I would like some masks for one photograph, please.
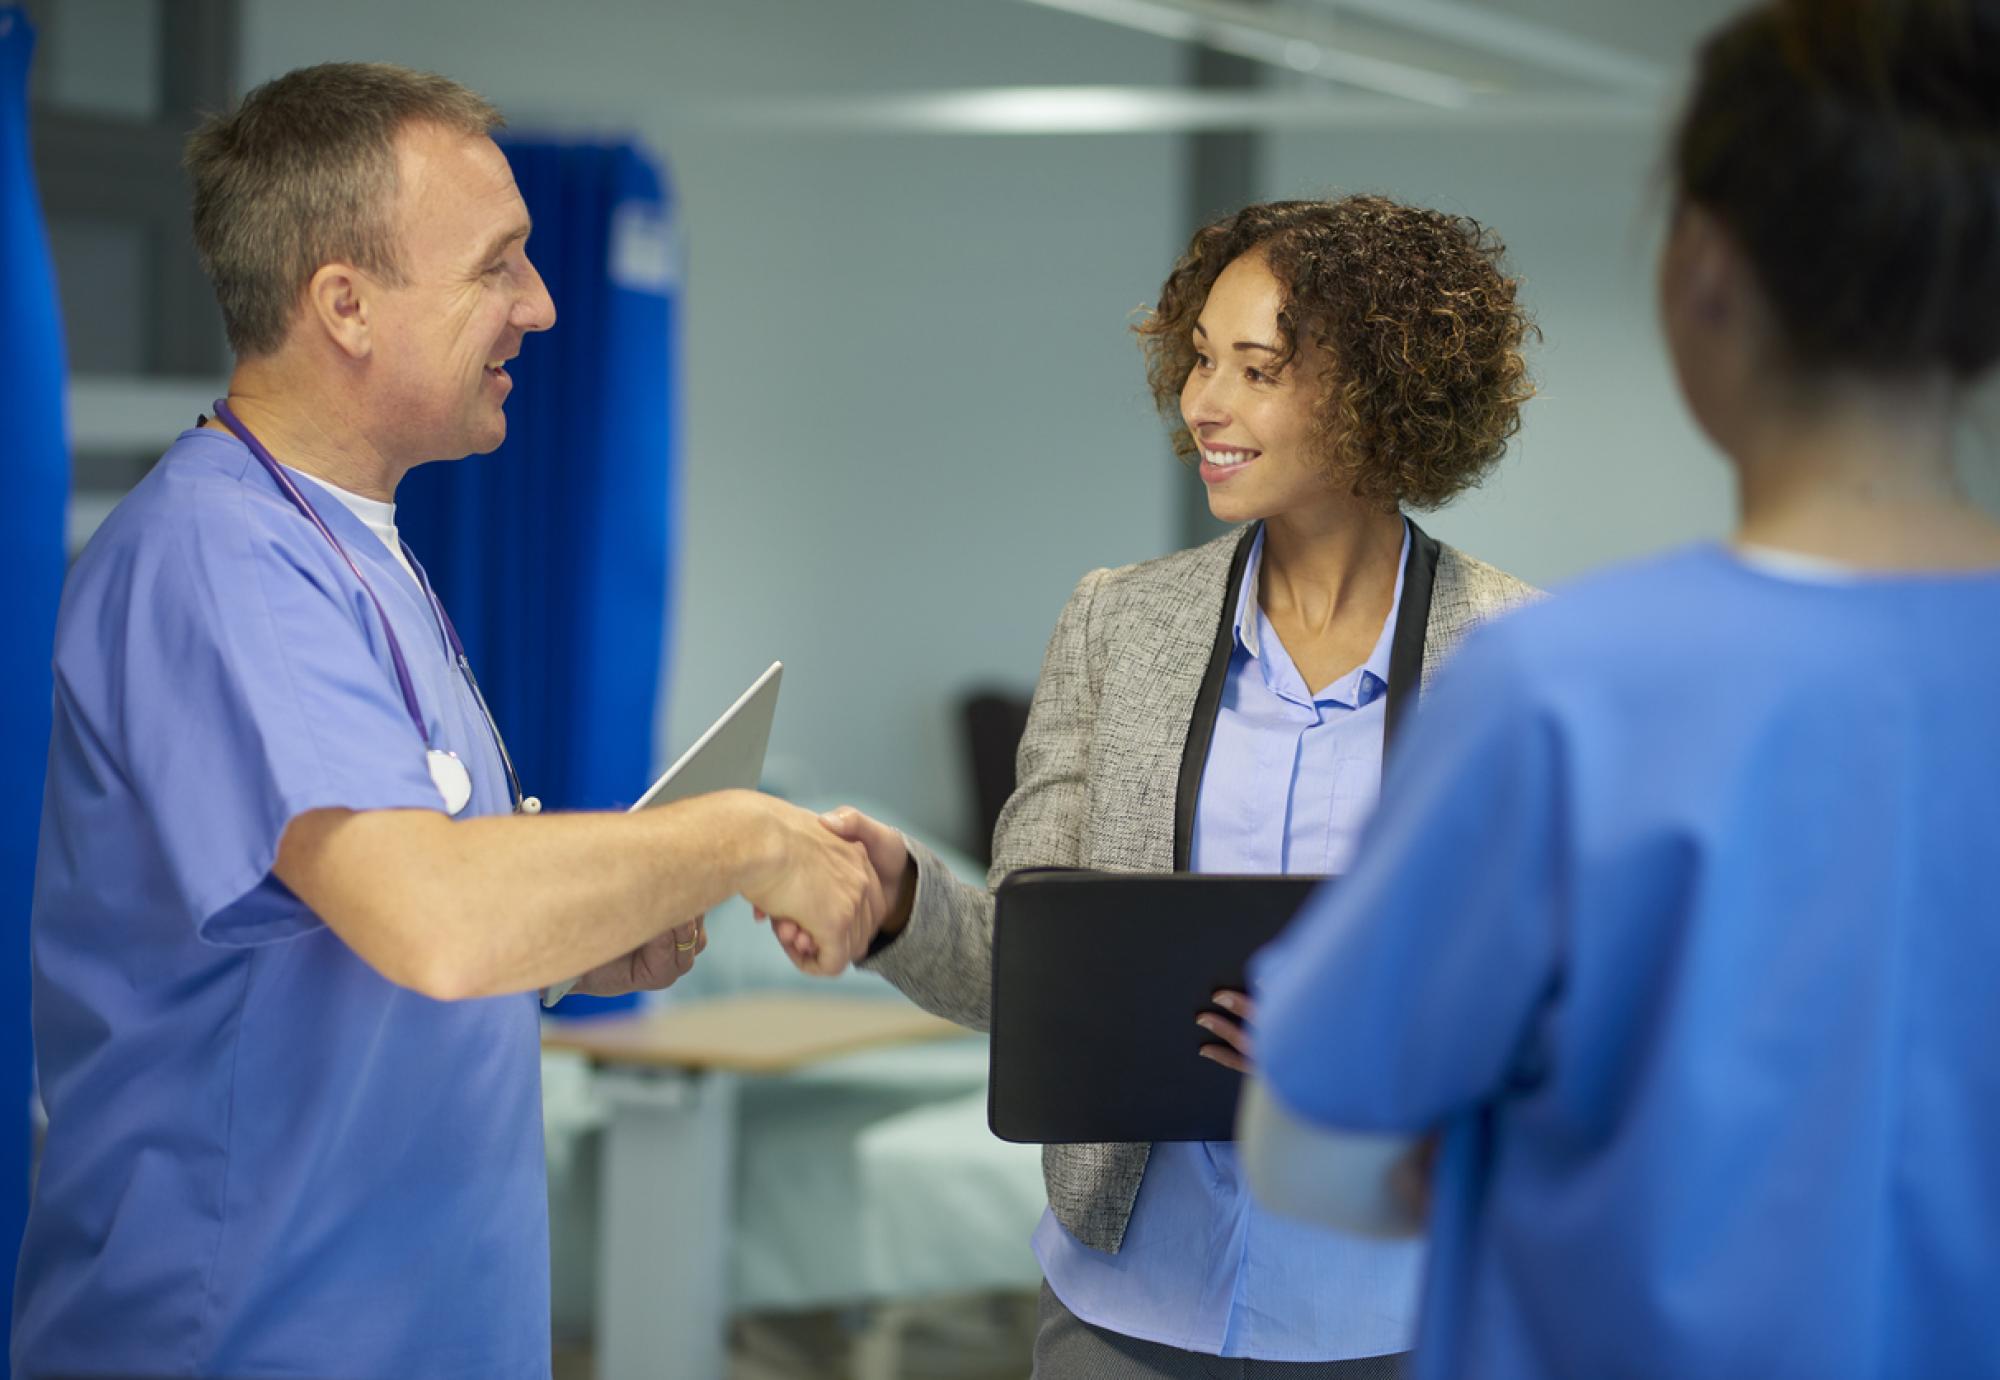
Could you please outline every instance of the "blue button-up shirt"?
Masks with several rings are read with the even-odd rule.
[[[1421,1247],[1413,1242],[1379,1242],[1325,1232],[1268,1213],[1253,1203],[1232,1143],[1165,1143],[1154,1146],[1121,1250],[1113,1256],[1086,1248],[1046,1213],[1035,1235],[1036,1252],[1052,1290],[1077,1317],[1108,1330],[1192,1351],[1275,1361],[1334,1361],[1401,1351],[1411,1343],[1421,1271]],[[1264,534],[1255,537],[1237,599],[1235,642],[1195,812],[1191,857],[1194,871],[1237,873],[1345,872],[1379,793],[1390,653],[1410,540],[1406,525],[1394,602],[1365,663],[1316,693],[1308,688],[1257,602]]]

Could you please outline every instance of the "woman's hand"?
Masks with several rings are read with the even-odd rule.
[[[1246,993],[1232,989],[1221,989],[1212,994],[1211,1001],[1229,1015],[1206,1011],[1196,1017],[1196,1023],[1216,1038],[1217,1042],[1203,1045],[1198,1051],[1199,1055],[1241,1073],[1250,1072],[1253,1055],[1253,1043],[1250,1027],[1254,1020],[1254,1004]]]
[[[863,846],[883,897],[881,907],[869,917],[867,937],[853,958],[863,958],[878,933],[898,934],[909,919],[916,885],[916,868],[900,832],[869,817],[850,806],[844,806],[820,816],[823,824],[837,836]],[[755,913],[758,920],[771,919],[774,933],[795,965],[808,972],[818,950],[811,936],[793,921],[783,917],[768,917],[760,910]]]
[[[704,916],[698,915],[693,920],[659,935],[629,953],[591,970],[578,980],[571,992],[595,996],[616,996],[636,991],[663,990],[689,971],[707,943]]]
[[[1430,1216],[1431,1190],[1439,1139],[1435,1132],[1417,1142],[1390,1170],[1388,1186],[1390,1194],[1408,1215],[1414,1230],[1420,1231]]]

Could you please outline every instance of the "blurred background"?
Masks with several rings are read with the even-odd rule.
[[[69,338],[75,541],[216,391],[228,364],[217,317],[187,243],[178,144],[195,117],[282,70],[327,59],[383,59],[446,72],[498,103],[515,131],[640,137],[675,184],[683,343],[674,634],[661,706],[664,750],[695,735],[772,658],[788,664],[772,762],[803,789],[893,803],[931,835],[976,847],[955,703],[975,683],[1030,688],[1055,614],[1081,573],[1168,552],[1207,532],[1199,484],[1172,459],[1127,329],[1199,221],[1251,200],[1370,189],[1472,215],[1501,234],[1545,335],[1533,361],[1542,389],[1512,454],[1489,485],[1432,520],[1436,534],[1538,583],[1721,528],[1726,479],[1678,408],[1651,318],[1649,253],[1658,221],[1661,130],[1685,55],[1728,0],[1658,5],[1579,0],[1166,3],[1161,0],[598,0],[560,12],[525,0],[37,0],[36,159]]]
[[[230,361],[189,241],[178,144],[199,116],[288,68],[335,59],[384,60],[448,73],[500,106],[517,148],[610,148],[643,172],[645,223],[619,230],[618,206],[563,232],[598,246],[554,291],[562,322],[520,372],[631,364],[614,400],[516,393],[509,450],[476,465],[489,492],[593,474],[575,543],[636,542],[648,558],[604,578],[641,582],[645,626],[600,628],[591,675],[622,686],[611,768],[556,803],[608,807],[630,799],[774,658],[788,667],[768,765],[771,788],[814,805],[854,800],[982,869],[991,812],[1010,768],[1009,715],[1031,689],[1054,616],[1083,572],[1161,555],[1218,531],[1150,405],[1130,327],[1197,224],[1252,200],[1370,190],[1476,217],[1500,235],[1544,336],[1530,358],[1541,390],[1507,459],[1486,486],[1424,522],[1438,536],[1540,585],[1726,528],[1728,477],[1680,409],[1652,319],[1651,258],[1663,213],[1662,138],[1692,44],[1735,5],[1724,0],[593,0],[564,7],[511,0],[30,0],[40,42],[26,88],[31,142],[68,363],[69,550],[222,387]],[[738,1375],[1021,1375],[1036,1275],[1026,1239],[1042,1204],[1035,1152],[985,1135],[982,1046],[975,1040],[880,1050],[765,1077],[664,1072],[650,1086],[732,1088],[699,1116],[728,1123],[726,1202],[658,1258],[723,1269],[729,1367]],[[608,1275],[633,1297],[676,1292],[669,1267],[606,1241],[606,1135],[622,1104],[600,1061],[551,1053],[548,1083],[560,1374],[677,1374],[662,1357],[606,1340]],[[715,947],[671,1000],[684,1004],[792,982],[770,942],[736,912],[711,917]],[[534,660],[584,609],[565,576],[522,558],[547,605],[532,628],[504,598],[481,622],[475,660]],[[561,767],[591,712],[574,700],[546,727],[487,679],[530,791]],[[565,450],[563,410],[631,404],[649,420],[608,438],[609,469]],[[633,327],[589,308],[589,265],[664,305]],[[441,585],[455,608],[478,596],[484,565],[465,561]],[[488,563],[547,551],[487,529]],[[873,978],[840,983],[856,999],[903,1000]],[[443,527],[418,553],[451,566]],[[638,534],[592,524],[619,509]]]

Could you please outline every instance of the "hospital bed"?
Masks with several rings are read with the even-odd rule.
[[[985,1126],[986,1043],[982,1035],[850,1054],[776,1076],[740,1079],[727,1108],[735,1124],[726,1298],[735,1313],[852,1308],[868,1321],[856,1350],[858,1370],[885,1378],[895,1373],[898,1329],[913,1300],[1037,1288],[1040,1274],[1027,1242],[1045,1202],[1036,1150],[995,1140]],[[600,1259],[597,1156],[609,1108],[602,1084],[578,1058],[545,1055],[545,1113],[548,1131],[557,1338],[589,1334],[599,1270],[645,1272],[647,1259]],[[709,915],[710,945],[695,969],[661,999],[683,1003],[747,992],[795,990],[817,996],[835,993],[857,1002],[907,1002],[900,993],[872,974],[851,972],[831,981],[799,975],[739,899]],[[977,875],[977,864],[952,856],[962,875]],[[599,1339],[601,1361],[619,1354]],[[600,1366],[600,1380],[622,1379]]]

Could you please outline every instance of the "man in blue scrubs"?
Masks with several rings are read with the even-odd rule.
[[[585,992],[665,986],[694,960],[702,911],[739,891],[765,912],[795,917],[841,960],[880,897],[860,852],[807,813],[750,792],[727,792],[637,816],[525,814],[444,614],[394,529],[395,484],[415,464],[494,450],[505,434],[506,361],[556,314],[525,249],[530,227],[483,100],[442,77],[346,63],[297,71],[260,88],[189,141],[196,235],[238,357],[222,417],[183,433],[78,559],[65,594],[55,647],[55,712],[33,915],[34,1017],[48,1134],[21,1260],[11,1345],[14,1374],[545,1378],[551,1361],[536,989],[582,972]]]

